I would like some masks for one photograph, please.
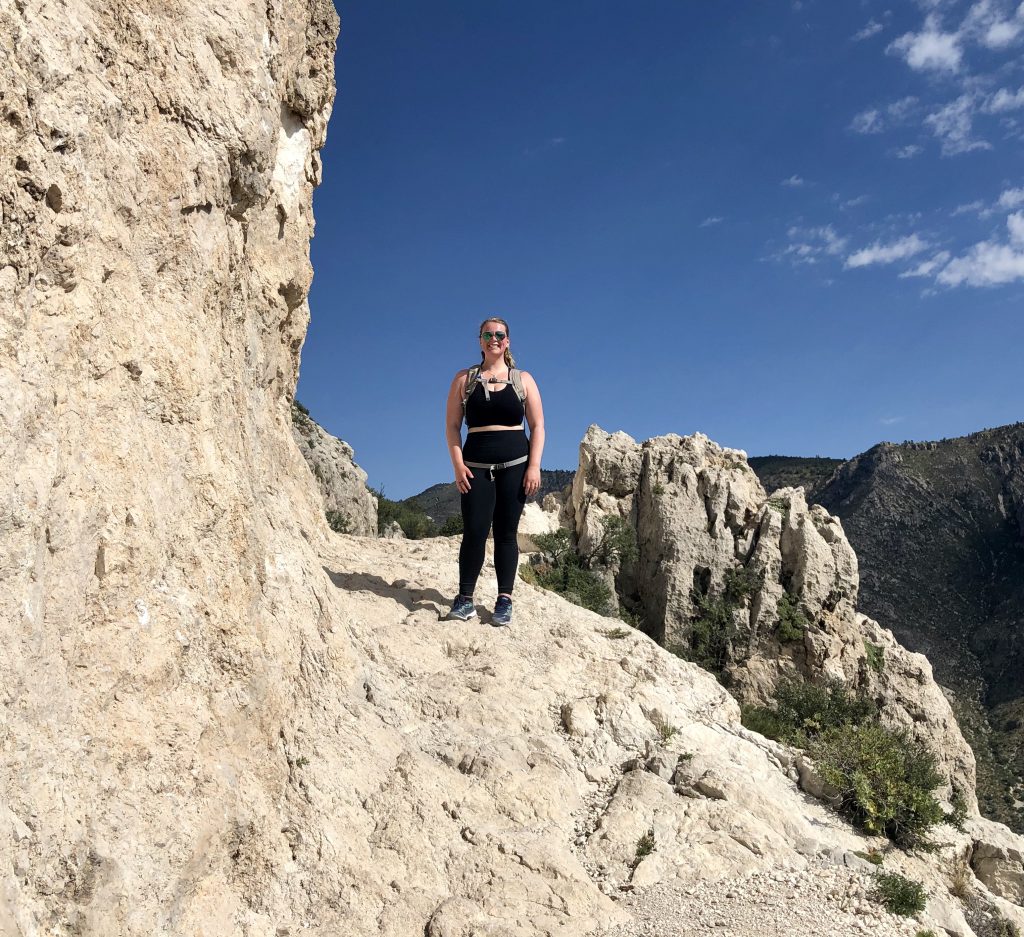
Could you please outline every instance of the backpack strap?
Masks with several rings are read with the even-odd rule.
[[[489,394],[486,385],[479,381],[479,376],[481,369],[481,365],[474,365],[469,368],[467,373],[466,382],[464,386],[462,401],[463,410],[465,411],[467,400],[474,390],[477,383],[481,383],[484,387],[485,396],[489,401]]]
[[[512,385],[515,392],[521,402],[525,401],[527,395],[522,380],[522,372],[516,368],[509,368],[509,380]]]

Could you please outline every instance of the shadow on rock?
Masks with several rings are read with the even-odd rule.
[[[424,588],[414,582],[404,579],[398,579],[391,583],[376,574],[358,572],[352,573],[335,572],[325,566],[322,567],[336,587],[348,591],[367,591],[384,598],[394,600],[413,612],[424,610],[431,610],[439,613],[449,605],[451,598],[442,594],[435,589]]]

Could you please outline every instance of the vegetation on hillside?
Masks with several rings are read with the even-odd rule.
[[[382,534],[393,521],[398,521],[407,539],[421,539],[438,535],[438,529],[434,521],[421,510],[414,507],[403,501],[395,501],[386,497],[382,486],[380,489],[370,489],[378,500],[378,532]]]
[[[754,471],[768,493],[784,487],[803,487],[808,501],[813,500],[815,494],[829,480],[836,469],[844,463],[842,459],[823,457],[795,457],[770,455],[749,458],[748,463]]]
[[[570,531],[563,529],[533,537],[540,553],[540,562],[532,564],[524,563],[520,568],[520,574],[525,581],[556,592],[574,603],[603,615],[616,615],[616,603],[611,589],[598,571],[619,563],[631,561],[636,556],[636,542],[634,529],[620,517],[607,517],[603,519],[601,536],[589,552],[580,552],[573,542]]]
[[[742,711],[743,724],[752,730],[807,751],[823,781],[837,792],[838,810],[866,833],[885,836],[904,848],[930,848],[930,831],[941,822],[962,823],[963,804],[947,815],[933,793],[942,783],[934,753],[905,733],[882,727],[874,702],[848,691],[838,680],[817,686],[799,681],[782,681],[777,688],[774,707],[743,706]]]
[[[1024,424],[1019,423],[934,442],[881,443],[842,466],[816,500],[840,518],[861,563],[860,604],[866,613],[894,631],[899,641],[912,650],[926,650],[937,681],[951,692],[955,715],[977,759],[977,791],[982,814],[1024,832],[1024,656],[1020,639],[1024,630],[1024,541],[1018,518],[1024,505]]]

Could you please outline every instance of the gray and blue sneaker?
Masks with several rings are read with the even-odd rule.
[[[476,610],[472,598],[460,595],[455,598],[451,609],[446,618],[466,621],[476,617]]]
[[[492,625],[497,626],[509,626],[512,620],[512,600],[509,596],[500,595],[497,599],[492,618]]]

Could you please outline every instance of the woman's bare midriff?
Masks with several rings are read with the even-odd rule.
[[[496,425],[490,425],[486,426],[468,428],[469,433],[489,431],[523,431],[523,425],[514,426]]]

